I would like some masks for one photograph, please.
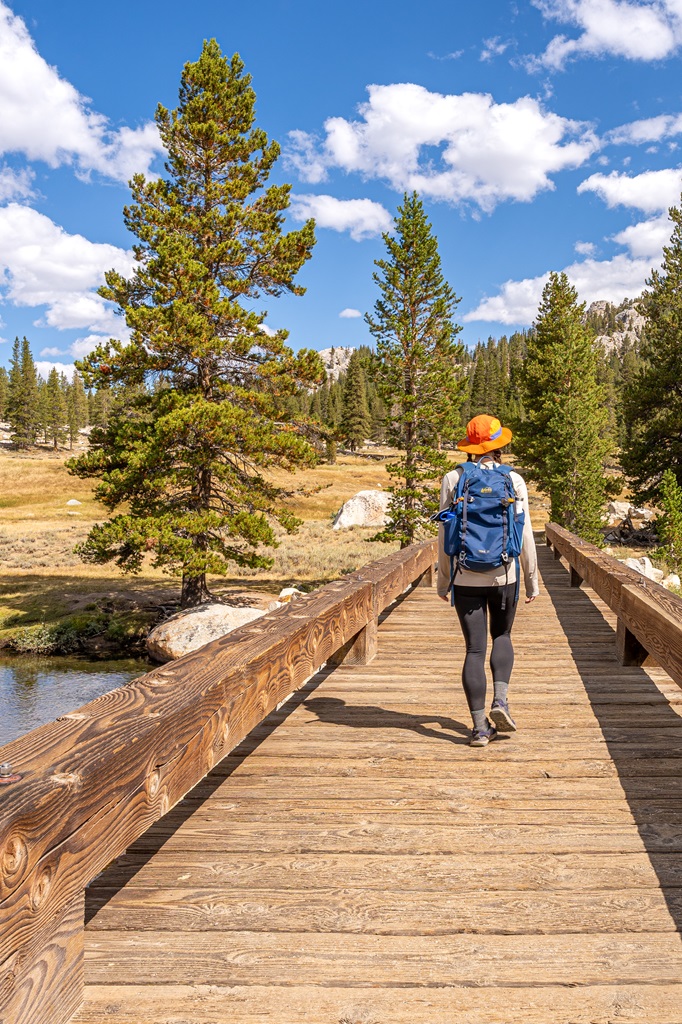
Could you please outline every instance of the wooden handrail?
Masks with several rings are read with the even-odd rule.
[[[665,589],[601,550],[554,523],[548,523],[545,528],[547,544],[554,548],[556,557],[563,556],[569,564],[569,578],[571,585],[578,586],[583,581],[597,593],[618,617],[616,637],[617,653],[622,665],[641,665],[650,654],[678,685],[682,686],[682,600]]]
[[[397,552],[268,614],[174,662],[161,667],[0,748],[0,762],[9,762],[21,780],[0,788],[0,1020],[6,1024],[65,1024],[79,1008],[83,992],[84,889],[90,881],[187,793],[259,723],[327,661],[365,664],[376,654],[377,616],[416,580],[431,581],[438,543],[433,539]]]

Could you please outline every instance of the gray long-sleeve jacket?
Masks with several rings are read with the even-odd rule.
[[[517,497],[517,507],[525,512],[525,520],[520,561],[527,597],[536,597],[539,592],[536,551],[530,516],[527,487],[522,477],[513,470],[510,475]],[[506,575],[504,569],[496,569],[485,572],[477,572],[469,570],[458,572],[455,581],[457,586],[478,587],[503,586],[507,583],[516,582],[516,568],[513,560]],[[439,547],[437,593],[441,597],[445,597],[448,592],[450,577],[450,558],[444,552],[444,529],[442,524],[439,529]],[[462,470],[461,464],[445,475],[441,484],[440,503],[441,510],[450,507]],[[482,468],[492,468],[489,463],[483,461]]]

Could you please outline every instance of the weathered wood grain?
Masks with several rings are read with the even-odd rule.
[[[213,824],[202,827],[195,825],[190,833],[181,829],[175,831],[160,824],[140,838],[131,848],[134,852],[156,852],[161,839],[167,851],[192,853],[208,849],[216,851],[251,854],[255,852],[308,853],[389,853],[421,854],[426,850],[448,854],[477,853],[484,847],[504,848],[510,856],[530,852],[556,854],[621,852],[682,853],[682,825],[655,824],[639,827],[633,823],[599,825],[562,822],[552,815],[552,821],[541,826],[521,824],[502,825],[488,822],[478,825],[455,823],[448,825],[388,823],[368,819],[330,825],[288,827],[260,822],[256,825],[236,822],[227,830],[216,818]]]
[[[506,891],[497,887],[493,893],[470,888],[466,893],[436,892],[411,892],[366,888],[372,876],[368,866],[365,886],[305,889],[267,889],[252,890],[168,888],[129,888],[118,894],[104,889],[90,895],[90,910],[95,912],[88,925],[91,942],[98,931],[171,932],[193,933],[258,932],[270,934],[295,931],[341,934],[406,935],[502,934],[506,935],[676,932],[671,909],[677,914],[682,910],[682,891],[675,889],[665,892],[658,889],[592,892],[587,884],[580,890],[555,893]]]
[[[675,681],[682,687],[682,599],[601,551],[597,547],[582,540],[556,524],[548,523],[545,529],[547,540],[568,561],[570,573],[582,578],[603,599],[619,620],[616,637],[618,654],[622,664],[638,665],[643,663],[648,651]]]
[[[463,653],[453,613],[424,586],[397,602],[379,625],[379,651],[371,665],[325,669],[302,693],[258,727],[200,786],[96,879],[88,892],[86,999],[78,1024],[167,1024],[172,1018],[197,1024],[299,1024],[574,1024],[678,1024],[682,952],[676,932],[682,920],[682,723],[679,691],[660,669],[618,667],[613,639],[616,619],[592,589],[569,589],[565,570],[543,550],[539,558],[546,586],[533,606],[519,608],[513,634],[518,655],[510,693],[521,731],[478,752],[468,747],[468,718],[459,680]]]
[[[190,1024],[284,1024],[435,1024],[587,1024],[679,1024],[682,1001],[682,984],[661,985],[603,984],[597,985],[529,987],[525,984],[510,987],[446,988],[315,987],[303,976],[298,986],[274,988],[260,985],[222,987],[218,985],[91,986],[88,990],[88,1001],[77,1017],[78,1024],[168,1024]]]
[[[583,935],[525,935],[521,943],[516,936],[497,935],[411,936],[294,932],[288,934],[240,932],[225,934],[219,943],[213,932],[193,933],[191,944],[183,934],[150,931],[129,933],[114,931],[90,933],[85,952],[89,984],[110,983],[112,970],[130,984],[298,985],[304,977],[307,982],[327,985],[405,987],[510,985],[523,978],[526,985],[678,984],[680,975],[680,939],[674,932]]]
[[[83,992],[84,896],[81,892],[51,920],[45,923],[39,928],[26,928],[28,939],[0,964],[0,1021],[4,1024],[52,1024],[63,1017],[67,1021],[81,1005]],[[33,902],[40,897],[36,891]]]
[[[88,898],[97,896],[99,889],[112,893],[125,885],[120,897],[137,888],[173,889],[183,886],[221,891],[238,888],[250,892],[262,889],[284,890],[302,888],[313,894],[319,888],[342,887],[410,892],[461,893],[480,891],[594,891],[659,890],[659,885],[669,889],[682,887],[682,858],[676,853],[659,854],[653,871],[651,857],[645,853],[608,853],[548,854],[518,853],[512,858],[504,850],[450,855],[393,853],[360,855],[346,854],[219,853],[215,851],[175,852],[161,848],[151,860],[141,853],[129,853],[116,860],[88,889]]]
[[[26,963],[25,976],[41,975],[43,985],[32,984],[32,993],[40,993],[41,1005],[31,996],[31,1012],[36,1021],[49,1011],[52,1024],[67,1020],[73,1011],[73,986],[67,986],[68,970],[55,975],[42,967],[38,954],[62,910],[81,899],[84,886],[113,857],[170,808],[259,722],[330,657],[369,626],[362,644],[366,656],[378,614],[426,570],[435,555],[433,541],[393,554],[384,565],[378,563],[298,600],[294,606],[274,612],[185,658],[146,675],[2,749],[1,759],[10,761],[23,779],[3,792],[3,816],[0,825],[0,964]],[[6,967],[0,997],[1,1019],[22,984],[13,968]]]

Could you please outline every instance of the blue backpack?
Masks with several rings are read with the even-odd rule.
[[[518,599],[520,581],[519,560],[523,539],[525,512],[517,510],[517,498],[510,475],[512,469],[507,465],[494,463],[490,460],[489,468],[482,468],[481,463],[465,463],[450,507],[439,512],[433,519],[444,525],[444,552],[450,557],[451,573],[450,579],[451,603],[454,604],[454,583],[457,572],[465,569],[480,572],[502,567],[507,571],[513,558],[516,566],[516,583],[515,604]]]

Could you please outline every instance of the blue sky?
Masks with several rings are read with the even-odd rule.
[[[161,170],[160,150],[152,118],[157,101],[174,107],[182,64],[197,58],[204,38],[215,36],[226,54],[239,52],[254,80],[258,122],[284,149],[273,179],[293,183],[291,224],[313,214],[318,223],[316,252],[300,276],[308,294],[268,301],[268,325],[287,328],[294,348],[360,344],[370,340],[361,316],[376,300],[372,263],[385,252],[380,231],[388,229],[405,189],[418,189],[438,237],[445,275],[461,299],[457,314],[467,344],[531,324],[547,272],[566,269],[584,300],[617,300],[639,293],[670,234],[667,207],[678,203],[682,186],[680,66],[682,0],[541,0],[479,4],[434,0],[322,4],[308,0],[264,0],[258,5],[212,2],[157,6],[121,0],[114,6],[67,0],[58,5],[37,0],[0,1],[0,337],[0,362],[7,363],[12,337],[27,334],[44,373],[51,363],[67,366],[103,337],[120,334],[121,322],[95,292],[107,267],[131,270],[130,244],[121,216],[132,172]]]

